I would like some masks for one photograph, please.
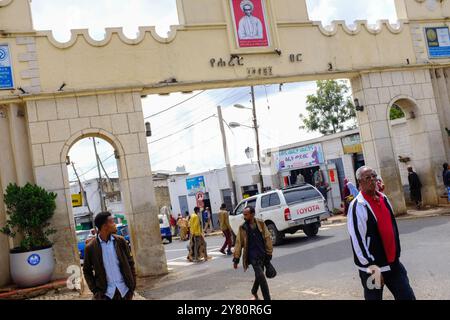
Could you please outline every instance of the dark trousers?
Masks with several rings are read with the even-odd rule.
[[[400,262],[398,262],[391,265],[391,271],[385,272],[382,273],[384,279],[385,285],[391,292],[396,300],[416,300],[413,290],[410,285],[406,269],[404,267]],[[368,281],[371,282],[372,281],[368,279],[372,276],[366,272],[360,271],[360,276],[361,280],[364,290],[364,294],[365,300],[383,300],[383,287],[379,289],[374,288],[372,289],[368,287]]]
[[[107,296],[103,294],[98,294],[93,297],[93,300],[132,300],[135,292],[129,291],[127,293],[123,298],[121,295],[119,290],[117,288],[112,299]]]
[[[229,230],[224,230],[223,233],[225,237],[225,242],[221,249],[221,251],[224,251],[227,246],[228,248],[228,252],[231,252],[232,243],[231,236],[231,231]]]
[[[264,300],[271,300],[269,289],[266,277],[265,278],[264,267],[264,263],[262,259],[258,260],[252,261],[250,263],[252,266],[254,270],[255,274],[255,279],[254,284],[252,290],[252,294],[256,296],[258,292],[259,288],[261,288]]]

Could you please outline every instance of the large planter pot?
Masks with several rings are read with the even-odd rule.
[[[35,251],[20,253],[10,253],[10,271],[13,282],[18,286],[22,288],[32,287],[50,283],[55,266],[55,260],[52,247],[49,248]]]

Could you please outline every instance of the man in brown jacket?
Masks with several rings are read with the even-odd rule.
[[[248,270],[248,265],[252,265],[255,272],[255,281],[252,289],[252,293],[254,300],[259,300],[258,294],[258,290],[260,286],[265,301],[266,300],[271,300],[268,284],[264,273],[264,269],[267,264],[272,258],[273,248],[271,236],[264,222],[260,220],[255,219],[255,209],[250,206],[245,208],[244,215],[245,223],[240,228],[236,240],[233,263],[234,261],[234,269],[237,269],[243,248],[243,263],[244,271]]]
[[[219,215],[219,221],[220,227],[223,233],[225,238],[225,242],[220,251],[223,254],[232,255],[231,249],[232,245],[231,234],[231,227],[229,221],[229,215],[227,211],[225,210],[227,209],[226,204],[222,204],[220,208]],[[228,250],[225,254],[225,250],[228,246]]]
[[[85,249],[85,256],[83,268],[83,273],[89,288],[94,295],[93,300],[132,300],[136,286],[136,275],[134,261],[131,255],[129,245],[123,237],[116,235],[117,228],[110,212],[101,212],[95,218],[95,225],[98,231],[97,237],[88,243]]]

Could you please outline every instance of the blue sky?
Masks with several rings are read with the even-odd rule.
[[[233,108],[233,104],[239,103],[250,106],[249,88],[212,90],[202,93],[180,107],[156,117],[150,118],[154,135],[149,141],[150,156],[153,170],[173,170],[178,166],[185,165],[189,172],[198,172],[224,166],[218,122],[217,118],[212,118],[188,130],[158,142],[154,141],[204,119],[216,113],[216,106],[220,103],[223,107],[224,118],[229,122],[233,121],[251,125],[251,112]],[[114,0],[32,0],[33,23],[36,30],[52,30],[56,40],[67,41],[70,37],[70,29],[79,28],[88,28],[92,37],[102,40],[105,27],[123,27],[126,35],[135,38],[139,26],[153,25],[161,36],[166,36],[170,25],[178,24],[175,0],[130,0],[126,1]],[[315,92],[315,84],[310,82],[285,85],[280,93],[279,85],[256,87],[258,116],[261,132],[260,136],[262,149],[317,137],[319,135],[299,130],[300,122],[298,115],[304,111],[306,96]],[[333,20],[345,20],[350,25],[355,20],[368,20],[373,23],[380,19],[389,19],[392,23],[396,23],[396,14],[393,0],[307,0],[310,19],[328,24]],[[254,132],[248,129],[226,129],[232,164],[250,163],[243,152],[247,146],[254,147]],[[91,141],[83,140],[73,147],[70,154],[78,169],[85,179],[96,177],[96,170],[89,171],[95,164]],[[145,118],[191,96],[179,93],[168,96],[151,96],[143,100]],[[112,152],[112,148],[105,142],[99,141],[98,149],[102,159],[106,159]],[[106,170],[114,177],[118,173],[113,156],[105,162]],[[71,180],[75,179],[70,169]]]

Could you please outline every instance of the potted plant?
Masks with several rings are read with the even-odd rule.
[[[49,221],[52,217],[56,208],[56,194],[49,192],[38,186],[30,184],[21,187],[11,183],[7,188],[4,196],[4,200],[7,210],[7,219],[5,227],[1,228],[0,231],[10,237],[15,238],[18,234],[21,238],[20,246],[10,250],[10,271],[13,282],[20,287],[29,287],[38,286],[50,282],[55,266],[55,261],[52,246],[48,236],[56,232],[53,228],[51,230]]]

